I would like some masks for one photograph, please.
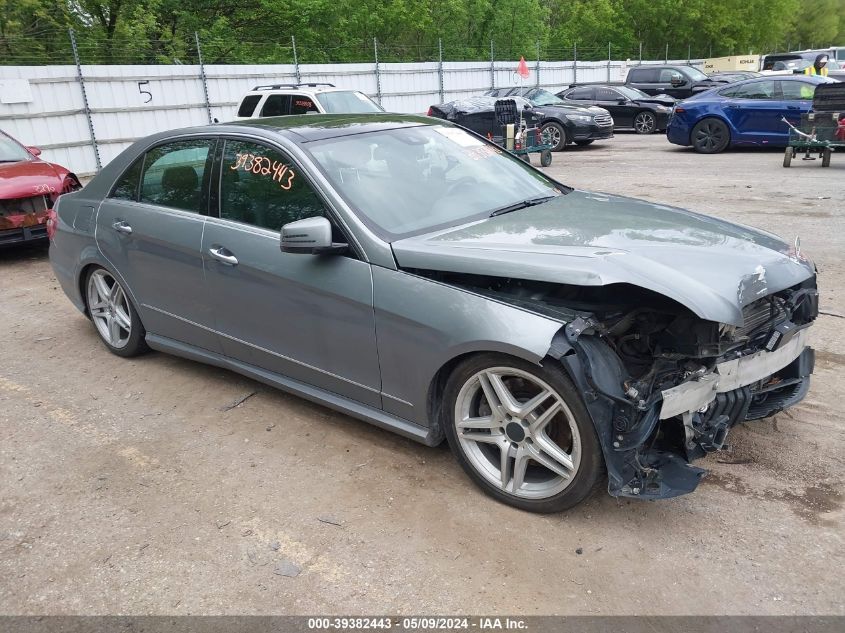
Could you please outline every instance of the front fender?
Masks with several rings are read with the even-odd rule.
[[[429,387],[441,368],[460,356],[477,352],[497,352],[514,356],[538,365],[546,355],[556,333],[562,326],[562,322],[499,302],[450,285],[409,273],[373,266],[374,304],[378,350],[382,379],[383,405],[386,411],[425,426],[431,425],[427,412]]]

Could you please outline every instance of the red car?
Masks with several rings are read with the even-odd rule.
[[[80,189],[81,185],[77,176],[62,166],[44,161],[39,158],[41,152],[38,148],[24,146],[0,130],[0,246],[48,238],[48,219],[56,198],[63,193]]]

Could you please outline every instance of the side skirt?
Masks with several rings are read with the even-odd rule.
[[[199,362],[230,370],[266,384],[351,416],[429,446],[435,446],[439,442],[432,429],[418,425],[355,401],[260,368],[219,354],[198,348],[164,337],[148,333],[145,340],[152,349]]]

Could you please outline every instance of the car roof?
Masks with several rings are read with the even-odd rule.
[[[298,137],[299,142],[306,142],[383,130],[426,125],[444,125],[444,120],[425,116],[388,113],[362,113],[360,114],[316,114],[283,116],[241,120],[225,124],[226,127],[231,126],[254,128],[262,130],[274,130],[285,133],[291,137]],[[209,129],[222,133],[224,131],[211,126]]]
[[[806,49],[808,50],[779,53],[772,53],[765,56],[765,58],[779,59],[813,59],[820,54],[829,54],[830,49]]]
[[[583,87],[628,87],[622,82],[581,82],[569,84],[567,90],[574,88]]]
[[[633,66],[629,68],[629,72],[636,69],[667,69],[688,68],[692,68],[696,70],[700,70],[692,65],[686,64],[639,64]]]
[[[837,83],[836,79],[815,75],[810,76],[799,74],[797,75],[763,75],[730,83],[721,84],[703,92],[694,95],[690,99],[697,101],[702,100],[718,95],[722,90],[729,89],[733,89],[747,84],[751,84],[763,81],[783,81],[813,83],[819,84],[826,83]]]

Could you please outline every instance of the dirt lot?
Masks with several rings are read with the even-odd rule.
[[[682,614],[845,614],[845,513],[843,509],[845,360],[845,155],[825,171],[815,163],[782,169],[780,152],[734,152],[707,158],[668,144],[664,138],[619,135],[616,139],[555,156],[550,172],[572,185],[680,205],[802,239],[802,249],[818,262],[824,312],[814,329],[817,363],[815,382],[806,401],[788,413],[734,429],[731,450],[702,461],[713,472],[693,495],[660,502],[619,501],[601,494],[568,514],[535,517],[487,500],[464,476],[444,446],[432,450],[227,372],[159,354],[128,361],[109,354],[56,285],[43,247],[0,252],[0,579],[0,613],[32,614],[347,613]],[[297,578],[277,574],[289,564],[302,568]],[[254,391],[240,407],[226,408]]]

